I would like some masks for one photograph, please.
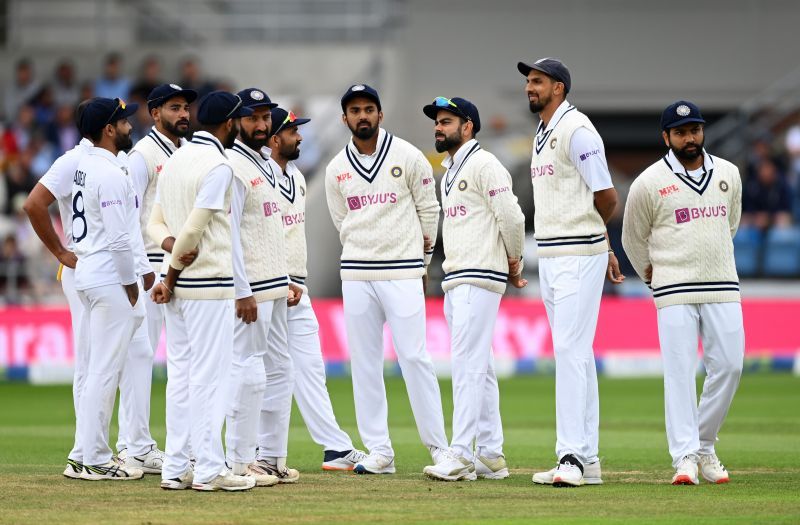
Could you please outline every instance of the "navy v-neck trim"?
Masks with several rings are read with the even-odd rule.
[[[271,169],[268,171],[257,161],[251,153],[238,144],[234,144],[232,150],[242,155],[253,163],[259,170],[264,176],[267,181],[274,187],[276,186],[274,174]],[[269,161],[267,161],[267,165],[269,165]]]
[[[707,171],[706,172],[705,163],[702,165],[703,173],[699,181],[696,181],[686,174],[681,173],[675,170],[669,162],[666,154],[663,159],[666,164],[672,173],[691,189],[700,195],[702,195],[709,185],[713,174],[713,168]]]
[[[476,142],[473,146],[465,156],[456,170],[452,178],[448,176],[452,167],[448,168],[447,172],[445,174],[445,194],[448,195],[458,176],[460,172],[471,156],[477,151],[481,149],[480,144]]]
[[[378,173],[388,154],[394,136],[387,132],[382,142],[375,160],[372,167],[368,168],[362,164],[350,150],[349,146],[345,146],[345,152],[348,160],[356,173],[366,180],[367,182],[372,183]]]
[[[559,118],[553,126],[546,130],[544,134],[540,137],[538,134],[544,124],[541,120],[537,129],[537,134],[535,138],[535,147],[537,155],[541,152],[545,145],[552,132],[564,117],[568,113],[576,109],[575,106],[570,105]]]

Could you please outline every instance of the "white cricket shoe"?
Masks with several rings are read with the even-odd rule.
[[[133,480],[142,478],[144,474],[141,469],[122,466],[112,460],[107,463],[102,465],[85,465],[80,475],[80,479],[93,481],[108,480]]]
[[[676,472],[672,479],[672,485],[699,485],[698,472],[697,457],[693,455],[687,455],[681,459],[676,469]]]
[[[584,465],[584,471],[583,476],[585,485],[599,485],[603,484],[601,476],[601,470],[600,461],[595,462]],[[553,479],[558,469],[558,465],[554,468],[544,472],[535,473],[532,478],[533,483],[538,484],[542,484],[553,485]]]
[[[299,479],[300,475],[298,470],[286,466],[286,458],[274,458],[274,460],[266,459],[259,460],[250,467],[257,466],[259,470],[268,475],[274,476],[278,479],[278,483],[296,483]]]
[[[354,468],[354,472],[358,474],[394,474],[396,470],[393,457],[386,456],[378,453],[370,453],[369,455],[357,464]]]
[[[68,458],[67,465],[63,473],[64,476],[71,479],[80,479],[83,469],[83,465],[79,462],[72,460]]]
[[[235,475],[227,471],[204,483],[194,481],[191,486],[192,489],[199,491],[242,491],[252,489],[256,484],[255,478],[247,476],[241,476]]]
[[[423,469],[423,473],[428,477],[432,479],[444,481],[472,481],[477,479],[474,463],[461,456],[459,456],[450,451],[446,458],[431,466],[427,466]]]
[[[124,463],[127,458],[127,447],[125,447],[118,451],[116,455],[114,460],[120,462],[120,464],[124,464]]]
[[[356,449],[345,451],[341,451],[325,450],[322,466],[322,470],[337,471],[352,471],[356,465],[367,457],[366,452]]]
[[[164,452],[158,449],[155,445],[151,445],[151,448],[144,455],[138,456],[126,456],[123,464],[127,467],[132,467],[140,469],[146,474],[161,474],[165,456]]]
[[[449,459],[449,454],[450,452],[448,448],[442,448],[434,446],[429,446],[428,448],[432,458],[434,464],[437,464],[441,462]]]
[[[553,487],[577,487],[584,484],[584,480],[582,468],[583,465],[570,453],[561,458],[558,466],[553,476]]]
[[[701,454],[699,457],[699,461],[700,471],[704,479],[712,483],[718,484],[729,483],[729,474],[716,455],[717,454]]]
[[[252,477],[257,481],[255,486],[260,487],[273,486],[279,483],[280,479],[257,462],[251,464],[246,467],[246,471],[243,475],[248,477]]]
[[[491,479],[504,479],[509,477],[509,472],[505,458],[502,455],[496,458],[488,458],[484,456],[477,456],[475,463],[475,471],[478,478]]]
[[[193,468],[191,464],[184,474],[177,478],[163,479],[160,485],[162,489],[169,490],[183,490],[192,488],[193,478]]]

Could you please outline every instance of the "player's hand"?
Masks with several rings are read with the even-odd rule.
[[[161,248],[168,253],[172,253],[173,245],[174,247],[175,237],[167,237],[162,241]]]
[[[197,247],[192,250],[183,254],[178,258],[179,262],[185,266],[190,266],[196,258],[199,252]]]
[[[253,296],[235,300],[236,314],[237,318],[240,318],[246,324],[254,323],[257,319],[257,303]]]
[[[609,281],[613,284],[617,285],[621,283],[625,280],[625,276],[621,273],[618,260],[614,253],[610,251],[609,256],[608,267],[606,276]]]
[[[125,292],[132,307],[136,305],[139,295],[139,288],[138,283],[132,283],[134,284],[123,285]]]
[[[646,269],[645,270],[645,277],[648,282],[651,282],[652,280],[652,274],[653,268],[652,270],[652,265],[648,265]]]
[[[518,276],[521,274],[520,259],[518,258],[507,258],[509,269],[509,276]]]
[[[289,289],[287,297],[287,301],[288,307],[293,307],[297,305],[300,301],[303,294],[303,290],[295,284],[290,282],[289,285]]]
[[[428,235],[423,235],[424,245],[423,243],[424,252],[426,253],[430,252],[433,247],[433,243]]]
[[[155,273],[153,272],[149,272],[151,273],[146,274],[142,277],[143,281],[144,290],[146,291],[150,290],[153,286],[155,282]]]
[[[516,288],[520,289],[526,287],[528,283],[528,280],[523,278],[521,272],[516,275],[509,275],[508,280],[509,283]]]
[[[73,251],[65,250],[57,256],[60,263],[69,268],[74,269],[76,268],[77,261],[77,257]]]
[[[169,302],[171,298],[172,294],[166,285],[163,281],[156,284],[153,288],[150,294],[152,300],[157,304],[165,304]]]

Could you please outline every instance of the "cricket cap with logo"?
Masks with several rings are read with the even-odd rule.
[[[177,84],[172,83],[170,84],[161,84],[153,89],[148,96],[147,100],[148,110],[161,106],[171,99],[180,96],[184,98],[189,105],[197,99],[198,94],[195,90],[183,88]]]
[[[278,104],[272,102],[270,98],[265,91],[255,88],[248,88],[238,92],[237,95],[242,99],[244,107],[251,108],[266,107],[270,109],[276,108]]]
[[[213,91],[200,100],[197,119],[202,124],[209,125],[222,124],[228,120],[251,115],[253,110],[244,106],[241,97],[225,91]]]
[[[444,97],[436,97],[432,103],[423,107],[423,113],[431,119],[436,120],[439,111],[447,111],[473,123],[473,134],[479,133],[481,126],[478,108],[468,100],[459,97],[455,97],[451,99]]]
[[[564,84],[565,88],[565,93],[569,93],[571,86],[571,76],[568,69],[559,59],[547,57],[538,60],[531,64],[527,64],[523,62],[518,62],[517,67],[520,73],[527,77],[531,70],[536,70],[547,75],[553,79]]]
[[[373,100],[377,104],[378,111],[382,111],[380,99],[377,90],[366,84],[356,84],[349,87],[342,97],[341,100],[341,107],[344,112],[348,102],[354,98],[361,97]]]
[[[98,97],[93,99],[84,107],[79,119],[78,125],[80,133],[84,136],[88,136],[98,132],[109,124],[113,124],[120,120],[127,118],[135,114],[139,105],[135,103],[127,104],[121,99],[117,98],[113,99],[101,97]]]
[[[699,123],[705,123],[698,106],[691,102],[683,100],[679,100],[669,105],[663,112],[661,118],[661,126],[662,130],[666,130],[686,124],[694,122]]]
[[[308,118],[299,118],[292,111],[288,111],[280,107],[275,107],[272,111],[272,126],[273,130],[271,136],[291,127],[296,127],[307,123],[312,120]]]

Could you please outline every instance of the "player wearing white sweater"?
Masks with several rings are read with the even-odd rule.
[[[732,164],[703,150],[704,122],[698,106],[686,101],[677,101],[664,110],[661,121],[663,140],[670,151],[637,177],[631,187],[626,204],[623,225],[623,246],[638,275],[652,288],[658,315],[659,337],[664,367],[666,432],[675,473],[672,484],[698,484],[698,466],[704,478],[712,483],[726,483],[730,477],[715,454],[715,443],[739,383],[744,358],[744,332],[738,278],[735,265],[732,239],[737,230],[741,213],[741,180],[738,169]],[[707,374],[698,408],[695,383],[698,335],[703,344],[703,361]]]
[[[520,62],[517,69],[526,77],[526,92],[531,112],[539,114],[540,119],[533,145],[531,171],[535,212],[534,222],[542,297],[551,327],[556,368],[556,468],[533,475],[534,483],[564,486],[601,483],[599,452],[599,401],[593,343],[605,274],[615,284],[622,281],[616,259],[608,248],[605,226],[616,206],[617,198],[607,167],[602,140],[589,119],[565,100],[571,86],[570,72],[557,59],[545,58],[530,65]]]
[[[492,336],[501,298],[508,280],[521,288],[527,283],[521,277],[525,219],[511,187],[511,176],[494,155],[484,150],[474,137],[481,130],[478,108],[466,99],[437,97],[433,103],[424,107],[423,112],[435,122],[436,151],[449,153],[442,163],[446,170],[441,183],[442,206],[445,214],[442,235],[445,253],[443,288],[445,292],[445,314],[451,337],[453,397],[454,406],[452,443],[445,460],[423,469],[429,477],[447,481],[506,478],[509,474],[503,451],[503,436],[499,405],[499,391],[492,356]]]
[[[197,114],[202,129],[194,133],[191,143],[180,148],[170,157],[158,182],[158,193],[147,231],[157,245],[172,244],[172,256],[164,265],[163,280],[154,287],[152,296],[157,303],[166,305],[168,375],[166,424],[167,428],[166,457],[162,471],[162,488],[176,490],[191,488],[202,491],[234,491],[251,489],[255,484],[255,478],[231,474],[226,468],[221,434],[228,402],[226,384],[231,362],[234,331],[234,284],[229,213],[230,203],[230,186],[233,174],[224,149],[232,146],[239,129],[239,118],[252,114],[252,110],[242,107],[242,99],[230,93],[215,90],[202,99]],[[198,248],[197,258],[188,267],[180,256]],[[190,464],[189,445],[196,460],[194,467]]]
[[[288,346],[294,367],[294,383],[291,389],[301,414],[313,440],[324,448],[322,468],[326,470],[352,470],[359,461],[365,458],[365,454],[354,448],[349,435],[340,428],[336,420],[326,386],[326,378],[319,337],[319,325],[310,300],[305,282],[307,275],[307,251],[305,229],[306,183],[303,175],[293,161],[299,158],[302,139],[298,127],[310,121],[278,107],[272,109],[273,129],[269,142],[273,164],[276,168],[279,193],[285,231],[288,271],[290,280],[302,289],[302,297],[297,305],[288,309]]]
[[[388,321],[420,436],[436,461],[447,446],[439,387],[425,344],[425,305],[423,282],[430,254],[424,253],[424,239],[436,240],[439,213],[431,167],[421,152],[405,141],[379,127],[383,116],[377,91],[367,85],[357,84],[349,88],[342,98],[343,121],[352,132],[352,140],[327,165],[325,180],[328,208],[342,243],[341,270],[344,311],[351,362],[357,422],[361,438],[371,454],[354,467],[356,473],[395,473],[394,454],[388,432],[388,409],[383,379],[383,325]]]

